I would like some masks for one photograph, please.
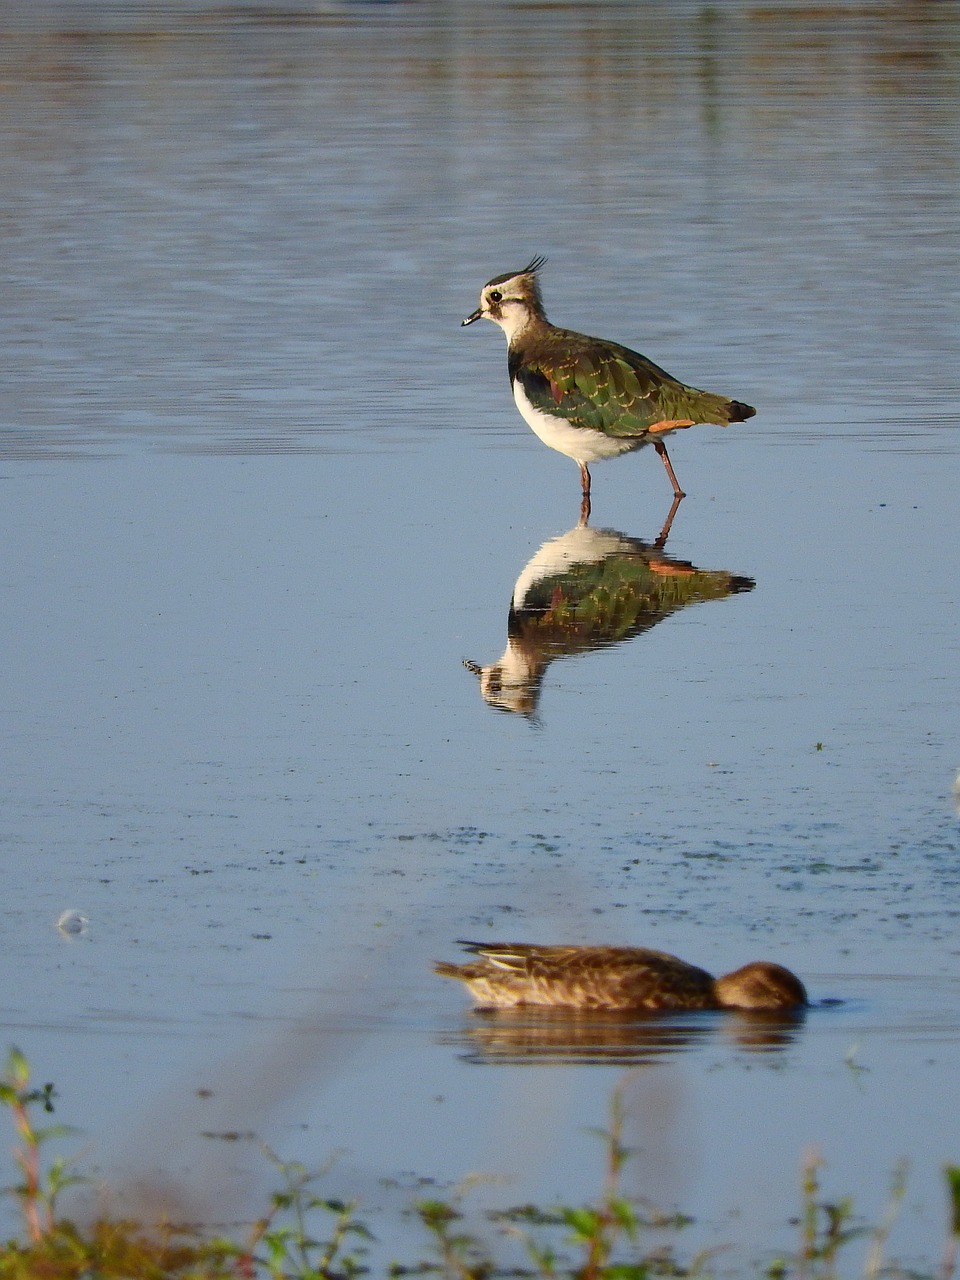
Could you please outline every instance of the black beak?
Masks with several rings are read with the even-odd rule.
[[[470,315],[461,322],[461,328],[471,324],[482,317],[483,313],[481,308],[478,308],[475,312]]]

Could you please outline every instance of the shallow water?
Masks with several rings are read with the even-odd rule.
[[[590,1194],[600,1181],[596,1126],[627,1063],[642,1064],[628,1088],[637,1190],[697,1216],[697,1241],[789,1242],[801,1152],[819,1143],[829,1188],[876,1216],[897,1159],[913,1164],[895,1252],[935,1257],[942,1235],[941,1164],[960,1159],[958,912],[958,478],[958,6],[534,6],[506,3],[480,9],[413,4],[284,9],[74,5],[11,9],[0,54],[3,217],[2,611],[3,880],[7,930],[0,1016],[43,1080],[53,1079],[102,1176],[218,1220],[256,1212],[271,1176],[255,1146],[203,1135],[257,1132],[281,1153],[316,1163],[343,1148],[330,1189],[359,1192],[372,1210],[409,1200],[417,1174],[449,1182],[481,1169],[513,1180],[477,1194],[493,1203]],[[577,468],[530,435],[509,401],[502,338],[490,325],[459,330],[486,278],[547,253],[543,282],[552,319],[633,344],[682,377],[759,405],[750,423],[677,435],[670,453],[688,496],[659,547],[671,490],[652,452],[595,467],[591,535],[577,529]],[[718,972],[762,956],[798,970],[816,1005],[772,1044],[717,1014],[581,1035],[478,1018],[429,965],[471,938],[649,943]],[[517,639],[517,603],[572,564],[581,580],[615,576],[624,613],[534,651],[534,679],[506,698],[462,666],[492,667]],[[678,601],[694,573],[742,588]],[[90,917],[79,936],[55,929],[66,907]]]

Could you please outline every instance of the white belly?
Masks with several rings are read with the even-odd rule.
[[[519,381],[513,383],[514,398],[520,414],[543,443],[578,462],[589,463],[619,456],[643,446],[644,439],[611,437],[593,429],[576,427],[559,417],[554,417],[539,410],[531,403]]]

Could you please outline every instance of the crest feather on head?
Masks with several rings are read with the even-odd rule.
[[[541,292],[537,273],[547,260],[544,256],[537,255],[521,270],[517,272],[507,272],[489,281],[485,288],[501,285],[513,280],[522,281],[517,291],[530,302],[538,310],[542,310],[543,305]]]
[[[525,283],[528,289],[530,298],[538,310],[542,311],[543,303],[538,274],[537,274],[546,261],[545,257],[538,255],[533,258],[520,274],[526,278]]]

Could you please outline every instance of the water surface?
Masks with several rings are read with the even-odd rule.
[[[957,1159],[958,925],[958,502],[958,6],[431,5],[301,8],[71,5],[11,8],[0,53],[3,215],[2,682],[5,1033],[61,1091],[60,1116],[84,1128],[92,1162],[111,1183],[163,1177],[189,1211],[221,1219],[255,1213],[270,1176],[255,1148],[203,1135],[255,1131],[285,1155],[317,1163],[343,1148],[331,1190],[359,1192],[373,1211],[407,1199],[418,1175],[450,1182],[475,1169],[506,1174],[490,1203],[590,1194],[600,1178],[594,1127],[629,1063],[635,1188],[697,1217],[696,1241],[789,1241],[801,1152],[819,1143],[830,1189],[876,1216],[897,1159],[912,1163],[898,1250],[933,1257],[942,1235],[940,1166]],[[531,436],[510,403],[502,338],[490,325],[459,330],[486,279],[538,253],[550,257],[542,279],[552,319],[634,345],[682,377],[759,406],[749,424],[682,433],[670,452],[688,496],[659,546],[671,492],[652,452],[596,467],[590,538],[577,528],[577,468]],[[816,1002],[801,1024],[768,1044],[717,1014],[587,1037],[489,1023],[429,967],[472,938],[649,943],[717,972],[763,956],[798,970]],[[565,650],[535,648],[536,686],[498,703],[462,662],[489,668],[514,641],[528,588],[557,590],[557,546],[581,582],[580,627]],[[595,574],[615,575],[621,610],[612,629],[591,591]],[[85,933],[63,938],[54,924],[66,907],[90,917]]]

